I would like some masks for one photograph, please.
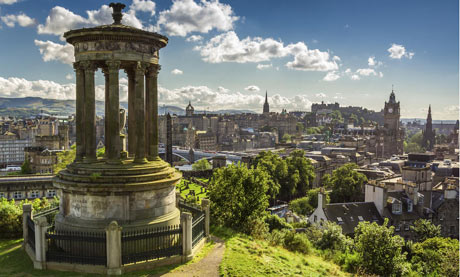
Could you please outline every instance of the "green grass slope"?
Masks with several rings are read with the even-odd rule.
[[[240,234],[231,234],[227,231],[220,229],[215,229],[213,233],[226,239],[226,249],[223,260],[220,267],[220,272],[221,276],[315,276],[352,276],[342,271],[339,266],[331,262],[326,261],[322,258],[314,255],[307,255],[291,252],[281,247],[269,245],[267,242],[253,239],[253,238]]]

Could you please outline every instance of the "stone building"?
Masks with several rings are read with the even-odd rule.
[[[447,178],[443,181],[437,184],[433,189],[433,205],[432,207],[435,212],[432,222],[436,225],[441,225],[441,235],[444,237],[459,238],[459,181],[458,177],[454,178],[450,177],[452,178]]]
[[[52,180],[55,175],[42,175],[40,176],[4,176],[0,177],[0,198],[5,198],[8,200],[14,200],[18,201],[26,199],[32,200],[36,198],[52,198],[57,195],[57,191],[53,186]]]
[[[384,109],[384,124],[383,128],[377,128],[376,133],[377,138],[376,153],[377,157],[382,158],[387,158],[396,155],[403,154],[403,150],[404,132],[400,125],[400,102],[396,102],[395,95],[393,89],[388,102],[385,102]]]
[[[50,173],[54,173],[53,169],[54,165],[58,163],[58,159],[57,154],[61,150],[50,150],[42,146],[32,146],[30,147],[26,147],[24,151],[25,151],[25,159],[29,161],[31,173],[38,173],[43,174]]]
[[[25,159],[25,155],[24,148],[32,145],[33,141],[30,139],[19,139],[17,135],[8,131],[0,135],[0,165],[6,166],[7,165],[21,165]]]
[[[270,113],[269,108],[268,97],[268,93],[266,90],[266,94],[265,101],[263,107],[263,114],[268,114]]]

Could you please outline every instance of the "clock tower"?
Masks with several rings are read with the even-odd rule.
[[[377,157],[382,158],[387,158],[396,155],[403,154],[403,146],[404,132],[400,126],[400,102],[397,102],[393,89],[388,102],[385,102],[384,109],[384,124],[383,128],[379,129],[378,134],[378,140],[376,149]]]

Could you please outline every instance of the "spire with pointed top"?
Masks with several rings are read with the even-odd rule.
[[[268,96],[268,93],[266,89],[266,93],[265,102],[263,106],[263,112],[264,114],[268,114],[269,112]]]

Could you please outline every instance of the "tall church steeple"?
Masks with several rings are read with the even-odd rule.
[[[264,114],[268,114],[269,112],[268,96],[268,92],[266,90],[265,104],[264,102],[263,108],[263,112]]]
[[[423,138],[422,145],[425,149],[430,151],[433,149],[435,142],[435,130],[433,130],[432,125],[431,105],[429,105],[429,108],[426,122],[425,129],[423,132]]]

